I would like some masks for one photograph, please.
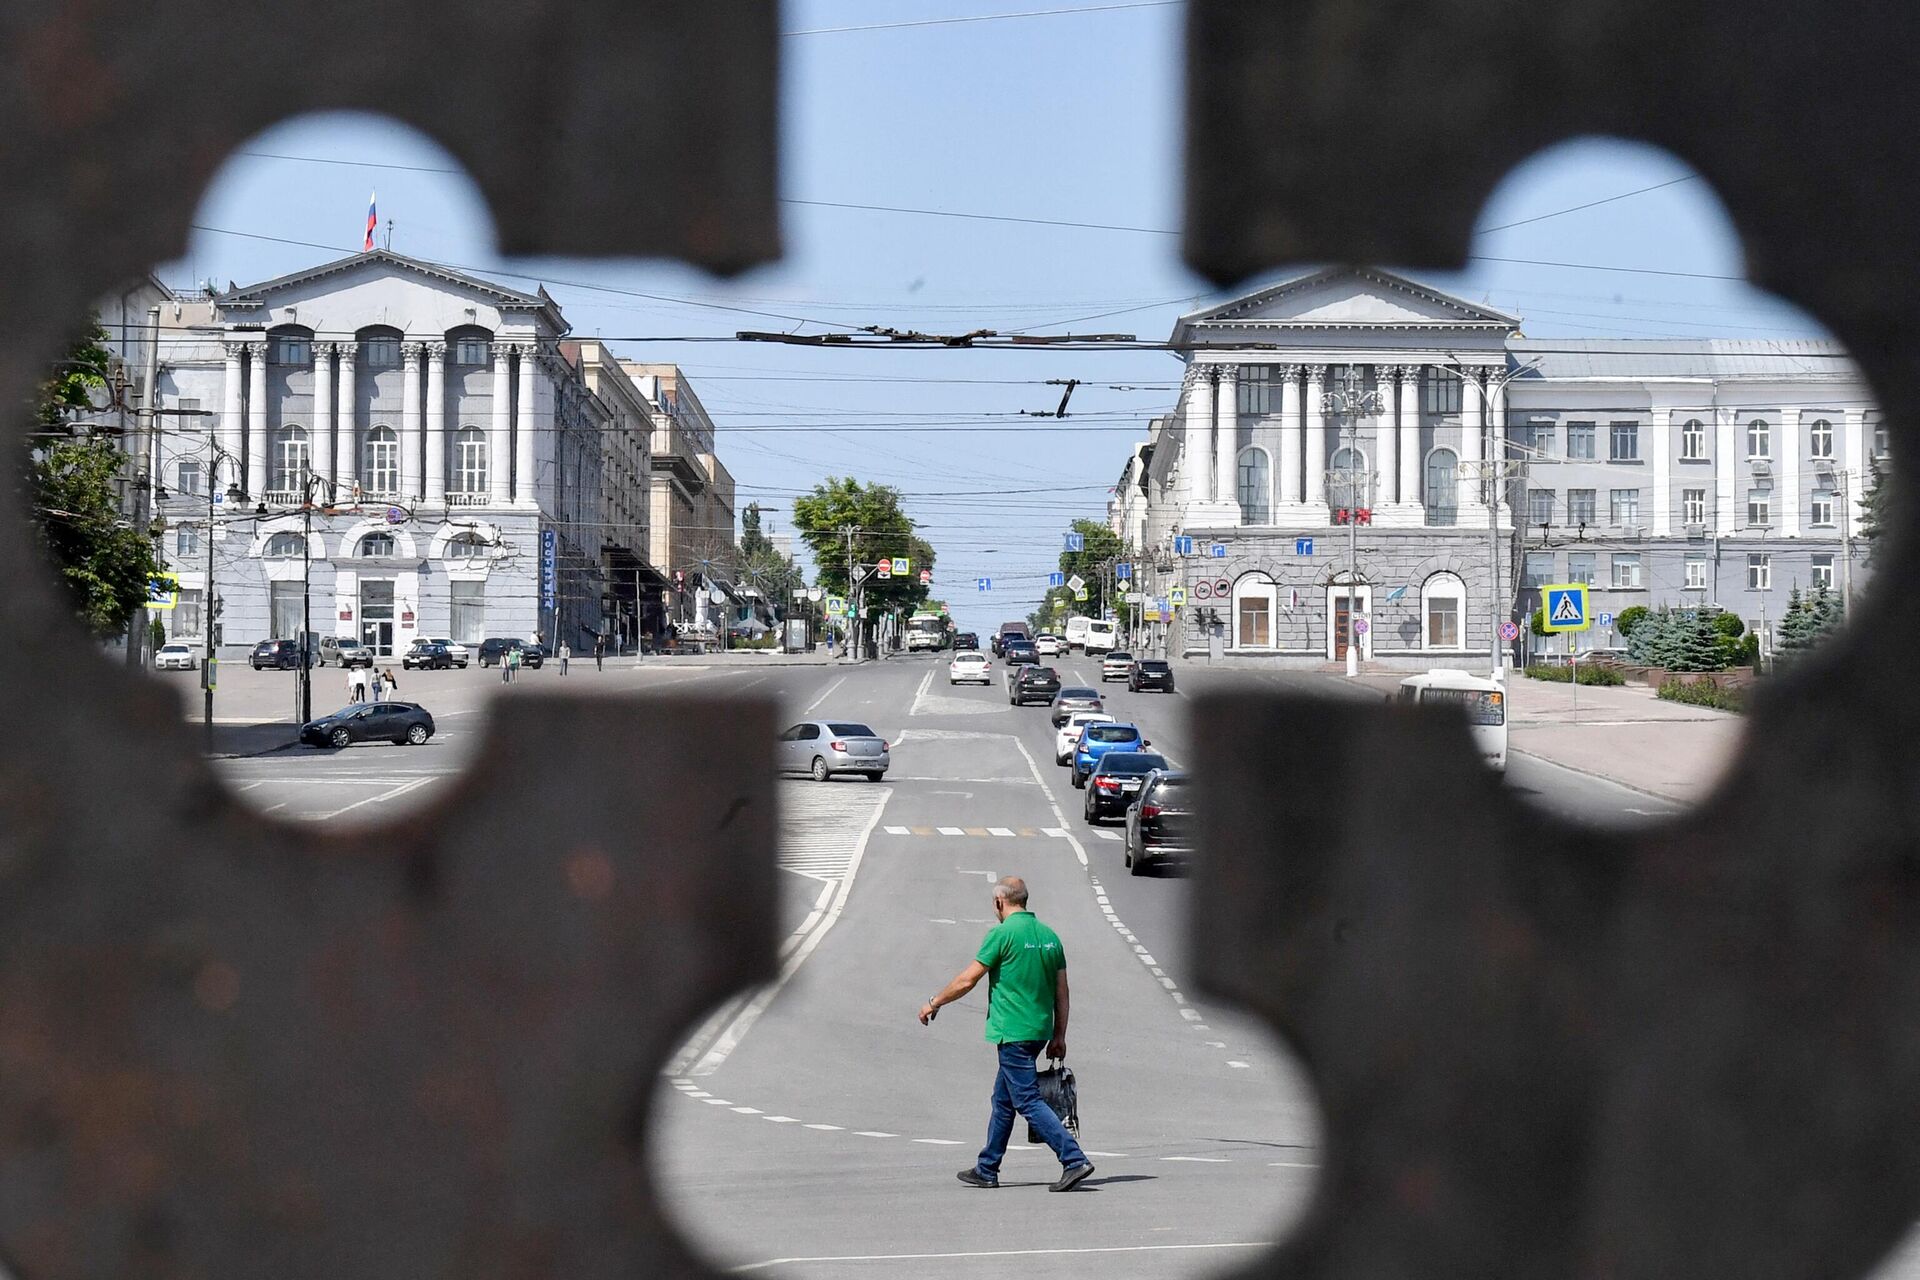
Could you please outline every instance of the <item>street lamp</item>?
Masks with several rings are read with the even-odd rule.
[[[309,467],[303,475],[300,488],[303,514],[303,595],[302,599],[303,611],[299,667],[299,719],[303,726],[312,719],[311,665],[315,655],[309,651],[313,643],[310,614],[311,562],[311,519],[316,491],[331,486],[326,479],[313,473]]]
[[[206,442],[211,454],[207,477],[206,546],[207,551],[205,593],[202,618],[204,640],[201,679],[204,697],[203,715],[207,749],[210,754],[214,747],[213,712],[214,695],[217,684],[217,659],[214,641],[214,621],[219,608],[214,587],[215,559],[213,534],[219,465],[223,461],[231,464],[232,479],[225,494],[228,501],[238,503],[245,498],[237,483],[241,468],[240,459],[224,450],[210,436]]]
[[[1375,416],[1385,412],[1385,401],[1378,388],[1362,391],[1357,367],[1349,365],[1341,378],[1341,387],[1323,391],[1321,407],[1323,414],[1345,416],[1347,466],[1343,474],[1348,496],[1349,558],[1347,591],[1345,673],[1349,679],[1358,676],[1358,652],[1356,628],[1357,544],[1358,509],[1363,505],[1357,499],[1359,488],[1368,483],[1368,473],[1356,466],[1359,458],[1356,440],[1358,418],[1365,416]]]

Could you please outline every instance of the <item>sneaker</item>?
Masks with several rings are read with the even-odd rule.
[[[1049,1192],[1063,1192],[1071,1190],[1094,1172],[1094,1167],[1090,1162],[1064,1171],[1058,1180],[1049,1186]]]
[[[976,1168],[970,1167],[957,1173],[958,1180],[964,1184],[977,1188],[992,1189],[998,1187],[997,1179],[991,1179],[984,1177],[978,1173]]]

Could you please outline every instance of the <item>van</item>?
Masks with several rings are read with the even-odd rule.
[[[1473,740],[1486,766],[1504,775],[1507,761],[1508,731],[1506,695],[1503,685],[1491,679],[1474,676],[1461,669],[1433,669],[1424,674],[1408,677],[1400,683],[1396,701],[1405,704],[1444,704],[1460,707],[1466,714]]]
[[[1024,621],[1009,621],[1002,623],[990,642],[993,654],[997,656],[1004,656],[1004,644],[1008,638],[1029,639],[1029,628]]]
[[[1064,631],[1064,638],[1070,651],[1084,649],[1088,625],[1092,620],[1085,615],[1075,615],[1069,618]]]
[[[1085,652],[1090,655],[1103,654],[1115,648],[1117,643],[1117,625],[1113,620],[1087,618],[1083,647]]]

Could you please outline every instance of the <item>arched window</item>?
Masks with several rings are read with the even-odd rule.
[[[456,535],[448,541],[445,554],[448,560],[478,560],[486,558],[488,551],[486,541],[478,534],[468,532]]]
[[[1426,468],[1424,502],[1427,524],[1450,526],[1457,522],[1458,502],[1457,456],[1451,449],[1434,449],[1428,456]]]
[[[1238,459],[1237,488],[1241,525],[1265,525],[1271,523],[1270,495],[1271,491],[1269,461],[1266,450],[1256,447],[1249,447],[1241,452]]]
[[[282,326],[269,333],[267,347],[267,360],[270,365],[304,368],[312,366],[312,334],[310,330],[296,326]]]
[[[458,366],[487,366],[491,360],[491,334],[485,329],[472,326],[467,326],[450,331],[447,336],[448,351],[451,363]]]
[[[1747,425],[1747,458],[1752,459],[1770,458],[1770,425],[1765,419],[1755,419]]]
[[[1466,613],[1466,590],[1464,582],[1455,574],[1443,572],[1432,575],[1423,585],[1421,594],[1422,608],[1422,645],[1424,649],[1448,651],[1464,648]]]
[[[397,492],[399,485],[399,447],[397,433],[389,426],[374,426],[367,434],[364,446],[363,482],[367,491],[374,494],[392,494]]]
[[[474,426],[463,426],[456,432],[454,440],[454,477],[453,492],[465,495],[481,495],[487,492],[489,483],[487,442],[484,431]]]
[[[268,540],[263,551],[263,557],[276,559],[301,557],[305,554],[306,546],[304,536],[296,532],[283,532],[272,535]]]
[[[1705,460],[1707,456],[1707,433],[1703,423],[1699,418],[1688,419],[1683,425],[1681,439],[1681,459],[1693,461]]]
[[[1330,465],[1327,488],[1328,500],[1332,507],[1349,509],[1368,506],[1367,460],[1363,452],[1342,446],[1333,453]]]
[[[360,539],[357,550],[357,556],[364,558],[392,557],[396,550],[396,541],[392,535],[381,532],[368,533]]]
[[[285,425],[274,433],[272,451],[272,470],[269,489],[283,493],[289,493],[301,487],[310,471],[310,443],[307,429],[297,425]]]
[[[1814,421],[1809,429],[1808,446],[1809,456],[1817,458],[1832,458],[1834,454],[1834,434],[1831,420],[1819,419]]]
[[[1233,646],[1240,649],[1262,649],[1276,647],[1277,586],[1267,574],[1253,571],[1235,582],[1232,595]]]

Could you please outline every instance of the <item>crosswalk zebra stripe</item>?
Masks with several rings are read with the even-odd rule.
[[[780,794],[779,865],[786,870],[817,880],[836,882],[844,879],[858,848],[860,837],[886,800],[887,792],[881,788],[842,783],[784,782]]]

